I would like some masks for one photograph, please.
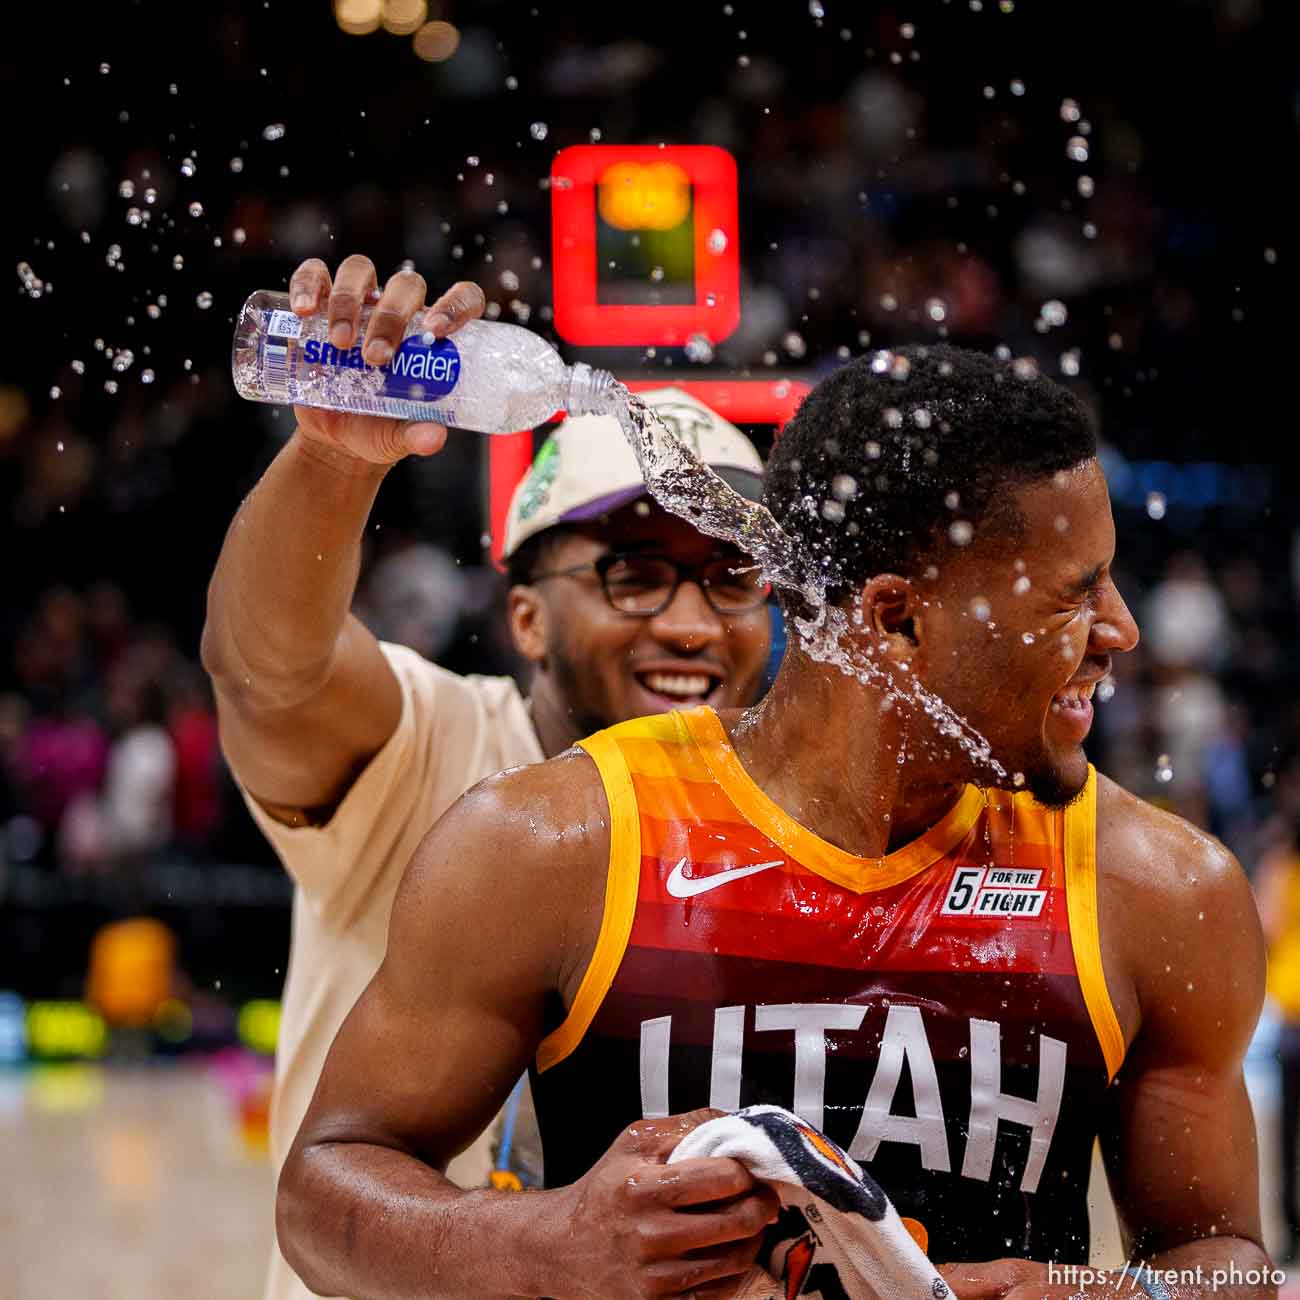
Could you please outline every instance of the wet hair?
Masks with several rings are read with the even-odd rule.
[[[915,577],[949,547],[969,541],[975,533],[1013,534],[1027,526],[1014,501],[1014,489],[1073,467],[1097,454],[1096,435],[1086,408],[1070,391],[1038,374],[1032,366],[945,344],[907,347],[860,357],[827,377],[809,394],[779,437],[767,467],[764,501],[782,528],[795,537],[828,578],[827,597],[839,602],[855,594],[872,575],[889,572]]]

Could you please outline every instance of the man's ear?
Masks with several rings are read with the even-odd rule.
[[[873,577],[864,585],[861,595],[862,625],[868,629],[885,654],[891,658],[908,661],[915,655],[920,643],[920,602],[918,594],[910,581],[896,574],[881,574]]]
[[[539,664],[544,660],[548,646],[548,624],[545,604],[535,586],[515,585],[510,588],[507,595],[507,617],[512,639],[517,650],[530,663]]]

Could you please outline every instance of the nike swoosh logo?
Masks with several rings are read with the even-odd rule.
[[[675,866],[666,881],[666,889],[671,896],[681,899],[691,898],[728,883],[782,865],[785,860],[778,860],[725,870],[701,878],[687,877],[683,872],[687,860],[683,858]]]

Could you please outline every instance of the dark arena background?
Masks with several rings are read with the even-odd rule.
[[[1295,6],[1276,0],[1184,0],[1066,5],[1040,0],[615,5],[411,0],[10,5],[0,54],[7,111],[5,237],[13,278],[0,367],[0,1158],[0,1233],[9,1297],[257,1295],[272,1224],[265,1108],[289,932],[290,887],[224,771],[198,648],[208,580],[231,515],[292,429],[291,410],[237,399],[228,362],[235,312],[254,289],[281,289],[301,259],[367,253],[386,277],[408,260],[437,288],[466,277],[485,287],[491,317],[528,325],[576,360],[722,397],[764,450],[807,386],[866,350],[942,338],[1019,358],[1076,389],[1097,413],[1120,537],[1120,585],[1144,628],[1088,743],[1092,760],[1140,795],[1176,810],[1228,842],[1253,877],[1270,855],[1300,852],[1300,514],[1293,475],[1300,45]],[[445,453],[390,475],[368,532],[357,610],[371,627],[460,672],[520,672],[505,632],[491,534],[534,435],[497,439],[453,430]],[[1268,1010],[1251,1053],[1248,1077],[1260,1127],[1266,1233],[1282,1247],[1278,1147],[1277,1014]],[[619,165],[655,198],[655,224],[594,201],[593,186]],[[1103,1182],[1096,1183],[1095,1258],[1122,1261]]]

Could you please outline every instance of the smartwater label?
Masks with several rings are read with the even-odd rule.
[[[440,339],[431,344],[424,344],[417,334],[405,340],[392,360],[383,367],[372,367],[363,361],[360,346],[344,350],[316,339],[307,339],[303,346],[302,357],[306,364],[314,366],[371,371],[378,370],[384,377],[381,396],[425,402],[446,396],[455,388],[460,377],[461,356],[452,339]]]
[[[269,335],[276,337],[299,338],[301,334],[302,322],[292,311],[274,310],[270,312],[270,318],[267,331]]]

